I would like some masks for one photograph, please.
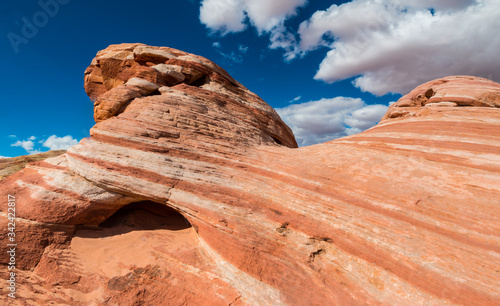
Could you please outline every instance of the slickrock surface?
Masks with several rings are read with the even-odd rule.
[[[32,162],[44,160],[48,158],[58,156],[62,154],[66,153],[66,150],[55,150],[37,154],[7,158],[0,159],[0,180],[1,180],[10,175],[23,169],[27,164]]]
[[[363,133],[314,146],[297,148],[293,135],[272,108],[207,59],[173,49],[125,43],[100,51],[85,74],[85,89],[95,104],[95,124],[90,136],[63,155],[33,164],[0,182],[0,198],[16,195],[17,231],[18,303],[45,304],[52,302],[75,305],[359,305],[363,304],[500,305],[500,131],[499,84],[475,77],[451,77],[424,84],[392,106],[380,124]],[[6,231],[6,200],[1,201],[1,231]],[[7,278],[6,259],[2,256],[1,278]],[[6,301],[7,288],[2,288],[2,301]]]

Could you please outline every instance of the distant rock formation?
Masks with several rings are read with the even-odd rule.
[[[417,117],[440,113],[446,114],[452,112],[470,112],[471,108],[448,110],[439,108],[462,107],[475,107],[500,108],[500,84],[481,78],[469,76],[451,76],[431,81],[419,86],[408,94],[401,98],[397,103],[393,104],[386,114],[383,119]]]
[[[239,305],[475,304],[490,305],[500,304],[500,110],[498,106],[499,84],[475,77],[450,77],[424,84],[392,106],[380,124],[362,133],[318,145],[298,149],[292,133],[271,107],[209,60],[174,49],[122,43],[99,52],[85,73],[85,89],[94,103],[95,126],[91,130],[91,139],[84,139],[65,154],[30,165],[0,182],[0,198],[16,197],[18,300],[42,304],[52,302],[75,305]],[[2,257],[1,277],[7,280],[6,258]],[[6,238],[7,219],[0,219],[0,230]],[[1,200],[2,217],[7,215],[7,201]],[[0,249],[5,257],[5,237]],[[7,299],[4,287],[0,299]]]
[[[23,169],[27,164],[32,162],[44,160],[48,158],[58,156],[62,154],[66,153],[66,150],[55,150],[36,154],[15,157],[11,158],[4,158],[0,159],[0,181],[6,177]]]

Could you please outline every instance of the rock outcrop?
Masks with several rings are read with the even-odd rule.
[[[75,305],[246,305],[468,304],[500,304],[500,112],[498,105],[499,84],[474,77],[452,77],[424,84],[392,106],[380,124],[363,133],[314,146],[298,148],[292,133],[271,107],[207,59],[169,48],[124,43],[99,52],[85,74],[85,88],[94,103],[96,125],[91,129],[91,136],[70,149],[66,154],[30,165],[0,182],[0,198],[15,195],[18,281],[18,301],[43,304],[50,302]],[[6,259],[2,258],[1,277],[7,278]],[[7,216],[7,201],[1,201],[2,216]],[[1,231],[5,231],[7,224],[2,217]],[[6,289],[2,289],[2,299],[6,299]],[[6,254],[4,240],[1,252]]]
[[[31,155],[20,156],[11,158],[6,158],[0,159],[0,180],[4,179],[4,178],[21,170],[29,163],[44,160],[48,158],[58,156],[62,154],[66,153],[66,150],[54,150],[50,151]]]
[[[500,108],[500,85],[489,80],[476,77],[466,76],[451,76],[429,82],[419,86],[408,94],[401,98],[397,103],[393,104],[383,119],[417,117],[433,115],[440,113],[446,114],[468,112],[474,110],[469,107]],[[448,108],[456,108],[451,110]]]

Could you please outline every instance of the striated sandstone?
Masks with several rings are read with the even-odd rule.
[[[500,112],[497,102],[499,84],[475,77],[451,77],[424,84],[392,106],[380,124],[360,134],[309,147],[297,148],[294,136],[272,108],[209,60],[174,49],[124,43],[99,52],[85,74],[85,89],[95,104],[96,125],[91,130],[91,138],[83,140],[63,155],[32,164],[0,182],[0,197],[16,194],[19,229],[19,250],[25,259],[20,261],[19,301],[43,304],[51,302],[75,305],[287,305],[432,304],[493,305],[500,304]],[[156,85],[154,91],[142,91],[134,77]],[[183,74],[184,80],[168,81],[168,70]],[[1,210],[5,215],[7,205],[2,201]],[[135,94],[124,94],[129,86]],[[6,277],[5,265],[0,275]]]
[[[421,106],[432,107],[483,107],[500,108],[500,84],[481,78],[469,76],[451,76],[428,82],[419,86],[408,94],[402,97],[397,103],[393,104],[387,113],[384,118],[413,117],[428,116],[429,110]],[[461,110],[446,110],[446,112],[453,112]]]
[[[21,170],[29,163],[42,160],[60,155],[66,153],[66,150],[55,150],[37,154],[21,156],[9,158],[0,159],[0,180],[1,180],[10,175]]]

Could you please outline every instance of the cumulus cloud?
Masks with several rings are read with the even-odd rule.
[[[255,27],[260,35],[270,33],[270,48],[274,49],[283,48],[286,53],[285,58],[288,60],[295,58],[297,53],[297,44],[294,34],[287,31],[284,25],[285,20],[297,14],[297,9],[306,5],[308,0],[203,0],[200,9],[200,21],[213,31],[225,35],[229,33],[240,32],[247,28],[248,23]]]
[[[245,22],[245,14],[242,8],[242,0],[205,0],[201,2],[200,13],[200,21],[208,27],[213,30],[222,32],[223,34],[242,31],[246,28]]]
[[[271,1],[267,0],[243,0],[243,8],[248,16],[252,24],[257,28],[259,32],[268,32],[281,25],[285,19],[295,15],[297,8],[304,6],[307,2],[307,0],[275,0]]]
[[[256,27],[259,33],[270,32],[275,28],[279,26],[288,18],[296,14],[297,8],[304,6],[308,0],[275,0],[271,1],[267,0],[203,0],[200,9],[200,21],[212,30],[226,34],[232,32],[239,32],[245,30],[247,26],[246,20],[248,19],[252,25]]]
[[[356,0],[338,6],[333,4],[328,10],[314,12],[312,17],[300,25],[298,32],[300,39],[298,53],[304,54],[319,47],[328,47],[329,49],[316,74],[315,79],[332,82],[355,77],[354,85],[365,91],[378,95],[383,95],[389,92],[404,94],[423,82],[448,75],[467,74],[499,80],[500,59],[497,55],[500,45],[500,38],[497,34],[497,30],[500,26],[500,0],[425,0],[421,1],[399,0],[378,1],[374,0]]]
[[[75,145],[79,142],[71,136],[69,135],[63,137],[59,137],[55,135],[51,135],[48,139],[44,141],[43,146],[48,148],[51,150],[66,150]]]
[[[33,152],[34,148],[34,142],[30,140],[26,140],[22,141],[19,140],[10,146],[17,147],[21,147],[27,151],[29,153]]]
[[[53,135],[48,138],[40,140],[36,144],[34,141],[38,137],[32,136],[25,140],[18,140],[10,146],[16,147],[20,147],[24,149],[29,154],[35,154],[43,152],[43,151],[39,146],[45,147],[51,150],[69,149],[71,147],[78,144],[78,140],[74,139],[72,136],[68,135],[63,137],[59,137],[55,135]],[[36,145],[39,148],[35,148]]]
[[[500,59],[497,55],[500,45],[500,36],[496,34],[500,25],[500,0],[355,0],[339,5],[331,5],[328,9],[317,11],[300,25],[296,32],[284,26],[287,19],[297,14],[297,9],[307,4],[307,0],[203,0],[200,9],[200,20],[210,29],[223,34],[244,31],[250,23],[261,34],[269,34],[271,49],[284,49],[284,58],[288,61],[321,47],[329,49],[320,65],[314,78],[330,83],[349,78],[355,77],[353,84],[363,90],[380,96],[390,92],[405,94],[421,83],[444,76],[464,74],[480,76],[500,81]]]
[[[290,61],[296,58],[298,54],[303,54],[303,52],[299,49],[297,41],[295,35],[288,31],[283,24],[271,30],[270,37],[270,42],[269,49],[282,49],[285,51],[284,58],[286,61]]]
[[[367,105],[363,100],[345,97],[335,97],[337,98],[325,99],[298,104],[293,104],[283,108],[278,108],[277,111],[281,117],[290,127],[293,131],[299,146],[305,146],[320,143],[361,132],[377,124],[388,109],[388,105]]]

